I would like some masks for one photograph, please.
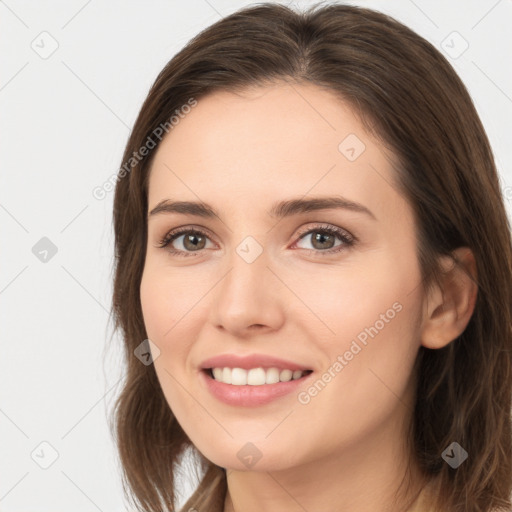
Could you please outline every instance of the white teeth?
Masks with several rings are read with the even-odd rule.
[[[262,368],[255,368],[244,372],[247,376],[247,384],[252,385],[261,385],[266,383],[266,371]],[[236,369],[233,369],[233,373]]]
[[[285,369],[280,372],[280,381],[283,382],[289,381],[292,380],[293,374],[294,373],[290,370]]]
[[[231,384],[236,385],[246,385],[247,383],[247,378],[248,374],[246,370],[238,368],[233,368],[231,371]],[[226,372],[226,368],[224,368],[224,372]]]
[[[230,384],[232,383],[231,369],[229,368],[225,368],[223,369],[222,378],[222,382]]]
[[[223,379],[223,369],[221,368],[214,368],[213,371],[213,375],[215,379],[215,380],[222,381]]]
[[[270,368],[266,371],[265,382],[267,384],[271,384],[278,383],[280,380],[280,371],[276,368]]]
[[[305,372],[298,370],[293,371],[288,369],[280,370],[274,367],[266,369],[259,367],[248,370],[239,368],[231,368],[227,367],[221,368],[212,368],[214,380],[228,384],[237,385],[253,385],[255,386],[267,384],[274,384],[280,382],[285,382],[301,378]]]

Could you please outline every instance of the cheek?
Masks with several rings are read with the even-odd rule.
[[[326,439],[333,443],[354,442],[379,429],[394,418],[398,420],[407,408],[403,406],[410,398],[412,389],[410,377],[420,342],[416,338],[419,301],[416,292],[412,293],[406,277],[397,278],[385,273],[378,277],[374,272],[371,277],[366,274],[348,276],[336,286],[326,287],[322,300],[323,310],[318,309],[319,316],[334,332],[321,339],[317,339],[317,347],[324,355],[325,367],[319,372],[318,379],[298,397],[302,413],[310,417],[320,411],[325,414],[323,431]]]
[[[179,383],[184,381],[183,374],[185,370],[185,363],[189,349],[187,338],[180,329],[191,328],[188,322],[187,310],[190,310],[189,298],[181,291],[175,275],[154,266],[149,263],[144,270],[140,287],[140,295],[143,318],[147,336],[160,350],[159,356],[154,359],[154,366],[156,374],[167,402],[175,415],[184,414],[189,403]]]
[[[191,278],[185,273],[166,268],[162,268],[150,261],[145,267],[141,281],[140,290],[140,296],[144,322],[148,336],[162,342],[171,340],[175,332],[179,330],[181,325],[187,322],[190,315],[194,314],[194,305],[198,300],[202,292],[198,287],[191,286]]]
[[[419,282],[419,270],[413,257],[400,259],[383,253],[374,256],[371,264],[351,266],[349,272],[339,267],[328,273],[324,272],[305,280],[297,281],[297,296],[307,297],[308,311],[304,314],[304,305],[297,302],[297,310],[288,312],[294,318],[301,318],[301,329],[305,332],[315,333],[317,346],[325,356],[326,371],[329,367],[339,385],[352,390],[352,405],[357,408],[362,400],[368,401],[368,397],[378,396],[384,399],[386,394],[392,396],[390,389],[400,395],[405,390],[420,343],[418,321],[421,310],[421,302]]]
[[[143,318],[147,333],[149,338],[161,339],[166,331],[172,326],[172,320],[168,315],[171,309],[173,299],[162,282],[162,276],[147,267],[144,270],[140,287],[140,295]]]
[[[395,328],[414,312],[416,307],[412,293],[418,273],[409,260],[406,266],[397,265],[388,254],[381,252],[363,262],[332,267],[324,267],[315,272],[311,271],[286,275],[287,282],[292,282],[295,295],[299,299],[292,297],[286,309],[289,319],[295,321],[299,319],[304,326],[309,325],[309,331],[315,328],[320,335],[318,339],[327,339],[329,345],[337,345],[336,340],[350,340],[362,333],[360,339],[364,341],[366,329],[375,325],[379,332],[390,331],[389,326],[394,323]]]
[[[160,356],[155,361],[155,369],[162,383],[164,390],[171,390],[176,387],[176,382],[169,374],[175,377],[181,381],[184,374],[189,371],[190,353],[204,323],[204,316],[206,312],[204,305],[204,297],[208,290],[208,283],[201,284],[192,266],[188,269],[174,269],[160,265],[150,259],[144,270],[140,286],[140,297],[144,323],[148,338],[157,345],[160,351]]]

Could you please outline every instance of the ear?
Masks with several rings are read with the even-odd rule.
[[[427,348],[434,349],[443,348],[463,333],[473,313],[478,292],[476,262],[472,251],[466,247],[461,247],[452,252],[454,260],[448,256],[443,256],[441,260],[442,274],[442,287],[437,286],[428,294],[424,308],[421,335],[421,344]]]

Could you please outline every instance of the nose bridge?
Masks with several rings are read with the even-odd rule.
[[[272,233],[268,237],[263,228],[253,229],[257,222],[262,220],[253,217],[251,212],[246,211],[245,217],[237,219],[235,223],[231,225],[231,242],[229,251],[225,256],[228,273],[225,278],[226,282],[222,288],[230,288],[230,293],[243,296],[246,291],[255,298],[259,295],[258,284],[267,281],[270,271],[266,266],[270,265],[268,248],[264,247]],[[238,211],[243,212],[243,206],[239,205]]]
[[[226,330],[239,331],[256,324],[276,328],[282,320],[282,308],[276,278],[269,268],[272,264],[269,260],[269,254],[255,238],[248,236],[226,256],[226,273],[216,288],[214,295],[213,322],[218,326],[223,326]]]
[[[236,301],[256,301],[259,299],[265,299],[269,291],[269,276],[273,276],[268,267],[270,263],[268,259],[268,252],[264,250],[262,245],[255,241],[255,239],[249,240],[245,239],[238,246],[234,248],[231,254],[227,259],[228,272],[220,286],[221,299],[227,298]]]

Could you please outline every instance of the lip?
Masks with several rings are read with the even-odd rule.
[[[294,371],[297,370],[313,370],[310,367],[294,362],[263,354],[253,354],[244,356],[240,356],[235,354],[222,354],[203,361],[200,366],[200,370],[204,370],[219,367],[240,368],[248,370],[252,368],[259,368],[257,367],[269,368],[274,367],[280,370],[287,369]]]
[[[237,385],[227,384],[217,381],[212,377],[207,369],[202,369],[199,373],[199,378],[213,396],[220,401],[228,405],[242,407],[255,407],[264,405],[286,395],[290,394],[295,391],[314,375],[314,371],[298,379],[272,384],[267,384],[258,386],[250,385]]]

